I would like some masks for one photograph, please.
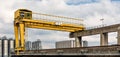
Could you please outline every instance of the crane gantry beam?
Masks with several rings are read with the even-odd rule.
[[[51,30],[64,31],[69,32],[73,32],[81,30],[84,30],[84,27],[82,23],[80,24],[76,24],[74,21],[74,25],[71,21],[70,23],[68,22],[64,22],[64,19],[68,20],[70,20],[68,19],[73,20],[71,19],[76,20],[78,21],[79,19],[65,17],[59,16],[50,15],[46,14],[42,14],[36,13],[37,14],[43,16],[41,17],[46,16],[45,18],[41,18],[38,20],[39,19],[35,19],[34,20],[32,11],[25,9],[19,9],[15,12],[14,25],[15,38],[15,42],[16,46],[15,44],[15,50],[17,53],[18,55],[20,51],[24,51],[25,49],[25,36],[24,38],[25,34],[25,28],[33,28],[42,29]],[[60,19],[61,20],[56,20],[56,19]],[[52,19],[52,20],[49,19],[53,18]],[[60,23],[61,22],[63,23]]]

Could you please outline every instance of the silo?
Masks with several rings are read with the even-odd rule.
[[[30,41],[26,41],[25,48],[26,46],[26,50],[31,50],[32,48],[32,42]]]
[[[2,57],[2,40],[0,38],[0,57]]]
[[[36,43],[32,42],[32,50],[35,50],[35,44]]]
[[[39,39],[37,39],[36,44],[36,50],[38,50],[42,49],[41,40]]]
[[[10,57],[11,52],[13,52],[15,47],[15,39],[14,41],[11,37],[8,41],[8,56]]]
[[[2,57],[8,57],[8,40],[7,39],[3,39],[2,42]]]

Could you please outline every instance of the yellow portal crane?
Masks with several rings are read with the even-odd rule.
[[[14,21],[14,25],[15,39],[15,48],[16,54],[19,54],[20,51],[24,51],[25,49],[25,36],[24,38],[25,34],[25,28],[35,28],[42,29],[53,30],[64,31],[69,32],[73,32],[81,30],[84,30],[84,27],[82,22],[84,21],[76,18],[72,18],[60,16],[51,15],[38,13],[34,13],[30,10],[24,9],[18,9],[15,13]]]

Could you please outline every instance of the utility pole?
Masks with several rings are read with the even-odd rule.
[[[102,22],[102,28],[104,26],[103,19],[104,21],[103,17],[102,19],[99,20]]]

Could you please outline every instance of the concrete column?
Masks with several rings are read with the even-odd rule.
[[[75,37],[75,47],[82,47],[82,37]]]
[[[117,44],[120,45],[120,30],[118,30],[117,33]]]
[[[103,46],[108,45],[108,33],[101,33],[100,36],[100,45]]]

